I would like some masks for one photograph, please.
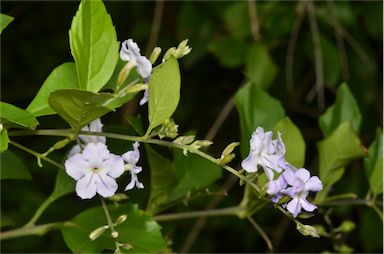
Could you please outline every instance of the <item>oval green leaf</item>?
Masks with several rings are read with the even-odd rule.
[[[0,123],[4,125],[6,127],[33,128],[35,127],[39,124],[35,117],[29,112],[25,110],[19,108],[11,104],[6,103],[0,101]]]

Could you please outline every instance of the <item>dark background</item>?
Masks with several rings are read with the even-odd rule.
[[[230,22],[237,20],[239,16],[226,17],[229,8],[241,2],[186,2],[171,2],[165,1],[157,45],[165,51],[186,38],[190,39],[191,54],[181,60],[182,88],[181,101],[174,118],[180,126],[180,133],[190,130],[196,131],[198,137],[203,138],[228,100],[244,82],[244,64],[227,65],[222,59],[236,53],[230,46],[219,54],[211,46],[217,38],[234,37]],[[16,18],[1,34],[1,100],[23,108],[27,107],[51,71],[63,62],[73,61],[69,48],[68,31],[78,6],[77,1],[59,2],[23,2],[1,1],[1,12]],[[297,15],[297,2],[256,2],[260,25],[261,41],[267,46],[278,69],[277,77],[268,92],[282,102],[288,115],[300,129],[306,141],[307,148],[306,167],[317,171],[317,153],[315,144],[323,137],[317,123],[317,117],[325,111],[317,107],[316,100],[308,102],[305,98],[314,85],[315,77],[312,43],[308,18],[304,18],[297,41],[294,59],[294,90],[286,90],[285,69],[288,43]],[[346,80],[358,103],[363,116],[361,136],[363,144],[368,147],[373,139],[377,125],[382,127],[382,56],[383,5],[381,1],[335,1],[334,7],[341,24],[363,51],[367,59],[363,60],[350,44],[345,41],[348,66],[348,77],[343,76],[340,66],[336,69],[335,80],[326,84],[326,106],[333,105],[337,86]],[[38,168],[33,157],[12,149],[27,161],[33,176],[33,181],[6,180],[1,183],[2,217],[10,218],[16,227],[24,224],[30,217],[38,206],[49,194],[53,186],[56,170],[50,167]],[[259,235],[248,222],[234,217],[210,218],[191,249],[192,252],[263,252],[267,249]],[[106,6],[116,28],[119,42],[133,37],[144,54],[151,29],[155,2],[117,1],[106,1]],[[332,244],[327,238],[315,239],[301,236],[290,222],[271,207],[258,213],[255,217],[274,242],[275,252],[319,252],[332,249]],[[343,241],[354,248],[355,252],[382,252],[382,221],[368,208],[361,206],[342,206],[334,209],[332,218],[336,226],[347,218],[356,222],[357,228],[351,233],[343,236]],[[69,252],[59,232],[55,231],[41,237],[28,237],[1,242],[2,252]],[[70,195],[55,202],[42,218],[42,222],[69,219],[84,209],[93,205],[93,201],[81,202]],[[361,161],[352,164],[342,180],[335,185],[334,193],[355,192],[362,198],[368,189]],[[238,115],[234,108],[215,137],[215,150],[209,151],[218,156],[227,143],[241,139]],[[334,28],[318,15],[319,30],[322,36],[328,40],[335,51],[324,49],[325,65],[331,70],[340,62]],[[173,240],[172,249],[179,250],[193,224],[193,219],[175,223],[163,223],[163,234]],[[131,103],[126,108],[106,117],[106,125],[120,124],[125,112],[145,113],[143,108],[137,108]],[[32,139],[20,139],[20,142],[39,151],[45,151],[54,139],[43,138],[36,142]],[[237,204],[242,198],[241,187],[235,187],[219,206],[224,207]],[[204,197],[191,203],[188,207],[178,206],[172,211],[201,210],[213,197]],[[42,117],[42,128],[66,127],[65,123],[57,116]],[[315,5],[318,12],[328,15],[327,2],[317,1]],[[137,202],[144,204],[147,193],[134,191],[132,195]],[[253,42],[252,37],[249,31],[241,38],[246,48]],[[225,175],[212,189],[220,187],[227,179]],[[310,223],[325,223],[320,216]],[[61,161],[63,154],[53,154],[53,158]]]

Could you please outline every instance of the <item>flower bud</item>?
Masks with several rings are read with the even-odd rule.
[[[150,59],[151,64],[154,64],[158,58],[161,52],[162,51],[160,47],[155,47],[152,52],[149,61]]]
[[[129,199],[128,198],[128,196],[126,194],[122,193],[118,193],[110,197],[108,197],[108,199],[114,202],[119,202],[125,200]]]
[[[118,225],[119,225],[125,222],[127,218],[127,214],[122,214],[124,215],[121,215],[117,218],[115,223]]]
[[[299,222],[297,222],[296,225],[298,227],[296,227],[299,232],[305,236],[311,236],[315,238],[319,238],[320,237],[315,227],[314,227],[310,225],[304,225]]]
[[[114,239],[117,239],[119,235],[120,234],[116,231],[114,231],[111,233],[111,237]]]
[[[188,136],[181,136],[177,138],[173,141],[173,143],[182,145],[186,145],[192,143],[194,141],[195,137],[194,135],[190,135]]]
[[[133,246],[131,244],[127,243],[120,243],[119,246],[127,250],[129,250],[133,248]]]
[[[120,72],[117,80],[117,84],[118,86],[122,85],[128,76],[131,70],[135,65],[135,63],[130,61],[128,61],[128,63],[124,66]]]
[[[328,234],[324,227],[321,225],[314,225],[315,228],[317,232],[320,236],[327,236]]]
[[[343,244],[337,247],[336,248],[339,253],[352,253],[354,251],[353,248],[352,248],[349,246],[345,244]]]
[[[355,223],[349,220],[344,221],[341,225],[340,228],[340,230],[344,233],[348,233],[354,230],[355,228]]]
[[[104,226],[99,227],[92,231],[89,235],[90,240],[92,240],[92,241],[96,239],[102,235],[108,227],[109,226],[104,225]]]
[[[165,54],[164,53],[163,60],[161,61],[165,62],[164,61],[168,60],[168,58],[176,52],[176,48],[174,47],[170,48],[169,48]]]
[[[148,87],[148,85],[146,84],[140,83],[138,84],[137,84],[127,87],[126,92],[126,94],[139,92],[140,91],[146,90]]]

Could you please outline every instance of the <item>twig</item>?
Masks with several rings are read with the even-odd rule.
[[[305,16],[305,12],[306,11],[302,10],[304,5],[305,7],[305,2],[299,2],[298,5],[298,15],[293,26],[288,45],[286,61],[286,75],[287,89],[290,93],[293,89],[293,74],[294,52],[296,44],[296,43],[301,25]]]
[[[219,130],[231,111],[233,110],[234,104],[233,98],[231,97],[226,103],[225,105],[219,114],[212,126],[209,130],[207,134],[204,139],[212,141],[216,135],[218,131]]]
[[[271,241],[268,237],[266,233],[264,231],[258,224],[250,215],[249,217],[247,217],[250,222],[259,233],[266,243],[268,248],[268,251],[269,253],[273,253],[273,247]]]
[[[114,223],[113,223],[107,206],[103,198],[100,195],[100,199],[102,206],[103,210],[105,214],[109,228],[111,232],[111,236],[113,239],[115,243],[115,247],[116,247],[115,253],[121,253],[119,242],[117,240],[118,236],[118,232],[116,231],[114,227]]]
[[[161,25],[163,12],[164,6],[164,0],[157,0],[155,5],[153,21],[152,23],[150,36],[148,42],[146,49],[146,54],[148,57],[155,46],[155,45],[158,39],[159,34]]]
[[[256,0],[248,0],[248,10],[250,22],[251,31],[253,38],[255,42],[259,41],[261,38],[259,20],[257,15]]]
[[[318,107],[321,109],[325,108],[324,107],[324,86],[323,67],[323,63],[322,52],[320,42],[320,38],[318,26],[316,17],[315,12],[315,6],[313,2],[308,0],[307,5],[307,9],[313,42],[314,52],[315,63],[316,81],[316,87]]]
[[[72,223],[68,222],[59,222],[55,223],[51,223],[33,226],[23,227],[3,232],[0,233],[0,240],[4,240],[19,237],[31,235],[43,235],[49,231],[57,229],[61,227],[62,226],[70,225]]]

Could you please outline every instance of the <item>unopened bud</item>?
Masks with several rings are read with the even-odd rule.
[[[320,237],[315,227],[314,227],[310,225],[304,225],[298,222],[296,223],[297,227],[296,227],[299,232],[305,236],[311,236],[315,238],[319,238]]]
[[[0,134],[2,132],[3,128],[3,124],[0,124]]]
[[[102,235],[108,227],[109,226],[104,225],[104,226],[99,227],[92,231],[89,235],[90,240],[92,240],[92,241],[96,239]]]
[[[353,253],[354,249],[349,246],[345,244],[343,244],[337,247],[336,248],[339,253]]]
[[[53,149],[57,150],[62,148],[66,146],[67,144],[71,142],[71,140],[67,138],[66,139],[58,141],[58,142],[54,144]]]
[[[124,215],[121,215],[117,218],[115,223],[118,225],[124,223],[127,219],[127,214],[122,214]]]
[[[239,146],[241,144],[238,142],[233,142],[228,145],[227,146],[223,151],[222,154],[222,156],[225,156],[231,153],[233,152],[231,151],[233,151],[235,147]]]
[[[114,202],[119,202],[125,200],[127,200],[129,198],[126,194],[122,193],[118,193],[110,197],[108,197],[108,199]]]
[[[114,239],[117,239],[119,235],[120,234],[116,231],[114,231],[111,233],[111,237]]]
[[[354,230],[355,228],[355,223],[351,221],[347,220],[343,222],[340,227],[340,230],[345,233],[348,233]]]
[[[155,47],[152,52],[149,61],[150,59],[151,64],[154,64],[158,58],[161,52],[162,51],[160,47]]]
[[[315,228],[317,232],[320,236],[327,236],[328,234],[324,227],[321,225],[314,225]]]
[[[176,52],[176,48],[174,47],[170,48],[169,48],[165,54],[164,53],[163,60],[161,61],[165,62],[164,61],[168,60],[168,58]]]
[[[148,85],[146,84],[141,83],[137,84],[127,87],[126,92],[126,94],[132,93],[136,93],[140,91],[146,90],[148,87]]]
[[[218,163],[221,165],[225,165],[229,163],[235,158],[235,154],[229,154],[225,156],[218,159]]]
[[[191,145],[192,148],[197,150],[201,148],[202,147],[207,147],[213,144],[213,142],[206,140],[198,140],[194,142]]]
[[[131,244],[127,243],[120,243],[119,246],[127,250],[134,248],[133,247]]]
[[[131,70],[135,65],[135,63],[131,61],[127,61],[129,62],[124,66],[120,72],[117,80],[117,84],[118,86],[122,85],[128,76]]]
[[[182,145],[186,145],[192,143],[194,141],[195,137],[194,135],[190,135],[188,136],[181,136],[177,138],[173,141],[173,143]]]

